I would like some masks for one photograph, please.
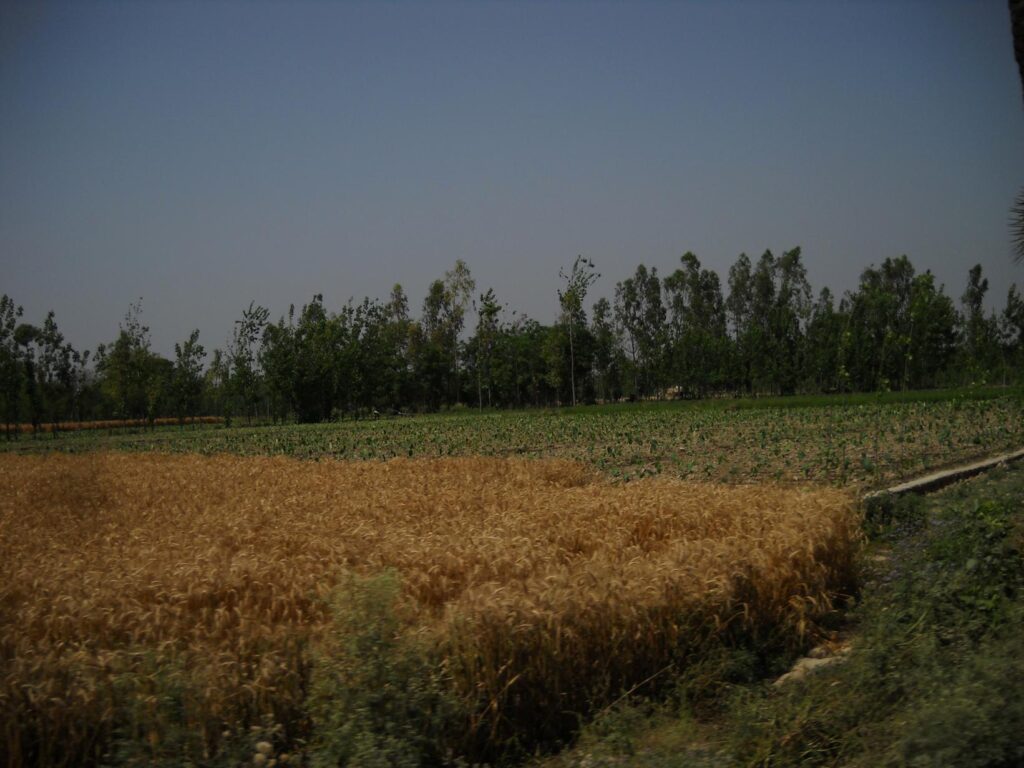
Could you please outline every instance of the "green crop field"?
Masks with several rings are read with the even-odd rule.
[[[484,413],[468,412],[311,425],[160,428],[150,431],[68,433],[4,443],[3,450],[18,452],[110,450],[283,455],[309,459],[326,458],[380,460],[398,457],[493,456],[555,457],[584,461],[612,477],[626,480],[654,474],[731,483],[766,482],[826,484],[870,488],[901,478],[1024,444],[1024,400],[1016,391],[1004,396],[980,398],[946,393],[947,399],[814,398],[788,403],[784,400],[713,401],[706,403],[658,403],[575,409]]]

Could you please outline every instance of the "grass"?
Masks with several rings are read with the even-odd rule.
[[[588,729],[578,747],[547,763],[559,766],[628,764],[650,766],[734,765],[739,766],[1016,766],[1024,762],[1024,598],[1024,468],[997,471],[924,499],[913,496],[889,511],[890,524],[865,552],[866,580],[859,605],[848,616],[855,637],[848,661],[801,681],[775,689],[742,662],[742,651],[723,652],[722,671],[740,662],[734,685],[716,687],[709,696],[695,696],[692,684],[682,679],[674,696],[660,704],[628,703]]]
[[[568,740],[580,721],[630,690],[648,690],[670,671],[687,669],[725,638],[768,649],[794,648],[834,614],[835,601],[851,590],[851,567],[859,543],[858,520],[850,495],[835,489],[703,485],[656,477],[628,484],[612,483],[584,465],[558,460],[464,458],[378,462],[303,462],[286,458],[93,453],[82,456],[5,456],[0,459],[0,607],[0,652],[5,663],[0,689],[0,764],[100,764],[120,755],[197,760],[236,753],[250,727],[276,728],[273,748],[339,755],[454,753],[476,759],[503,759]]]

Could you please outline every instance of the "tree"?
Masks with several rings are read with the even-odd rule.
[[[396,283],[393,287],[386,308],[386,323],[384,343],[387,349],[387,363],[389,367],[390,407],[398,413],[404,405],[412,405],[415,386],[410,356],[415,324],[410,318],[408,300],[401,285]]]
[[[602,297],[592,306],[591,331],[594,341],[594,368],[596,376],[598,397],[603,401],[615,401],[621,396],[621,348],[611,306],[607,299]]]
[[[807,328],[804,377],[812,388],[820,392],[835,392],[843,388],[843,375],[842,344],[845,321],[844,313],[836,311],[831,291],[826,287],[820,291],[819,296],[812,309]]]
[[[956,347],[956,311],[952,301],[944,292],[942,286],[936,287],[934,275],[929,271],[915,277],[911,286],[909,332],[909,343],[904,361],[903,388],[916,388],[937,386],[954,358]]]
[[[219,349],[215,349],[212,356],[211,362],[204,375],[203,391],[206,402],[204,408],[206,412],[222,415],[225,421],[225,425],[230,427],[233,414],[232,403],[230,395],[230,365],[224,352]]]
[[[431,410],[435,410],[443,404],[454,402],[452,395],[455,379],[454,364],[457,354],[457,334],[453,334],[454,322],[458,315],[452,304],[452,296],[442,280],[435,280],[430,285],[424,301],[421,321],[413,340],[416,375],[421,388],[421,397]]]
[[[148,327],[141,324],[141,299],[130,305],[119,328],[119,334],[116,340],[108,345],[101,344],[97,349],[97,359],[96,368],[101,380],[101,388],[113,403],[115,416],[125,419],[141,418],[147,414],[153,389],[150,385],[149,376],[155,371],[150,362],[151,355]]]
[[[260,394],[260,370],[258,358],[258,346],[269,317],[269,310],[252,302],[244,312],[240,320],[235,321],[233,335],[228,348],[228,357],[231,368],[232,388],[239,401],[249,423],[256,410]]]
[[[675,383],[682,390],[699,397],[704,395],[713,387],[720,386],[726,379],[725,369],[728,346],[725,309],[718,276],[715,272],[702,268],[694,253],[688,252],[681,257],[682,267],[663,280],[670,311],[670,338],[668,342],[670,366]]]
[[[978,264],[969,270],[967,286],[960,300],[963,308],[962,323],[964,369],[970,372],[971,381],[984,381],[996,366],[999,354],[998,349],[998,324],[995,316],[986,317],[984,310],[984,298],[989,286],[988,280],[982,277],[982,266]]]
[[[932,386],[948,366],[955,343],[956,314],[951,301],[936,284],[930,271],[917,276],[909,259],[905,255],[895,259],[889,258],[879,267],[871,266],[862,273],[857,291],[847,296],[848,314],[847,328],[843,338],[843,369],[852,388],[863,391]]]
[[[473,343],[477,383],[478,409],[482,410],[482,399],[483,379],[486,374],[488,398],[488,406],[492,407],[492,357],[499,333],[499,315],[502,309],[495,297],[493,289],[489,289],[479,297],[479,303],[473,303],[477,314],[477,325]]]
[[[145,390],[146,404],[145,415],[151,429],[155,427],[156,418],[162,413],[166,413],[168,396],[172,393],[174,368],[174,362],[155,354],[151,354],[146,359],[147,370]]]
[[[259,355],[259,360],[263,373],[271,420],[282,422],[295,406],[296,342],[294,322],[294,304],[289,309],[287,325],[284,316],[280,317],[277,324],[267,324],[264,330]]]
[[[633,276],[617,284],[615,298],[615,317],[627,338],[633,371],[633,396],[647,396],[660,387],[666,337],[666,313],[661,294],[662,285],[655,267],[648,271],[644,264],[639,264]]]
[[[750,343],[752,375],[755,385],[761,389],[774,387],[774,366],[777,353],[774,347],[773,320],[773,312],[776,301],[776,259],[770,250],[766,250],[759,260],[752,274],[751,283],[751,335]]]
[[[201,404],[203,383],[202,362],[206,354],[202,345],[198,342],[199,330],[195,329],[183,344],[175,343],[175,359],[171,384],[172,398],[179,424],[183,425],[186,417],[194,417]]]
[[[560,267],[559,276],[566,284],[564,290],[559,290],[558,294],[562,315],[562,321],[568,328],[570,360],[571,405],[576,406],[576,379],[575,372],[576,364],[574,336],[577,325],[585,325],[586,321],[583,309],[583,302],[590,287],[601,275],[593,271],[594,263],[578,254],[569,272]]]
[[[1000,336],[1003,354],[1004,374],[1004,381],[1011,370],[1017,380],[1024,372],[1024,298],[1018,290],[1016,284],[1011,284],[1008,292],[1006,304],[1000,320]]]
[[[5,436],[9,440],[17,436],[24,374],[19,347],[16,337],[18,322],[23,313],[22,308],[16,305],[12,299],[5,294],[0,299],[0,403],[5,423]]]
[[[455,402],[460,402],[461,389],[459,379],[458,350],[459,336],[463,329],[465,312],[470,303],[472,294],[476,285],[464,260],[458,259],[453,269],[445,273],[444,283],[447,300],[444,304],[449,313],[445,323],[448,336],[448,343],[452,356],[453,376]]]
[[[36,336],[36,342],[39,353],[36,368],[36,373],[46,421],[53,425],[53,434],[57,433],[57,426],[70,408],[73,366],[72,359],[72,348],[64,343],[64,338],[57,325],[54,312],[50,310],[47,314],[42,327]]]
[[[310,303],[303,306],[294,333],[294,350],[292,394],[298,420],[304,422],[320,422],[330,418],[338,395],[339,368],[338,353],[340,349],[339,323],[331,321],[323,304],[322,294],[316,294]]]
[[[787,252],[776,262],[777,286],[776,300],[772,313],[771,335],[776,355],[774,359],[774,380],[781,394],[795,394],[804,366],[803,355],[804,333],[811,309],[811,290],[801,258],[801,249],[797,247]]]
[[[728,280],[729,294],[725,304],[734,342],[734,358],[738,383],[748,394],[752,392],[753,384],[753,368],[755,327],[753,321],[753,283],[751,262],[745,253],[741,253],[736,262],[730,267]]]
[[[25,391],[25,400],[28,407],[28,413],[34,436],[41,430],[44,409],[44,404],[42,394],[40,390],[36,356],[36,343],[40,332],[38,328],[28,323],[22,323],[15,330],[15,341],[21,348],[21,358],[23,362]]]

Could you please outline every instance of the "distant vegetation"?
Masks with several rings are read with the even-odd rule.
[[[970,270],[958,307],[929,272],[917,273],[905,255],[864,271],[858,287],[837,301],[826,287],[814,300],[798,247],[777,257],[768,251],[755,263],[742,254],[729,270],[725,292],[719,276],[687,252],[676,270],[663,278],[643,265],[616,286],[614,299],[598,298],[588,314],[583,307],[595,275],[592,263],[580,258],[560,276],[558,318],[550,326],[504,310],[492,289],[477,294],[475,282],[463,261],[430,285],[419,318],[413,317],[403,288],[396,284],[388,300],[351,301],[332,313],[321,295],[273,323],[267,309],[251,304],[235,323],[229,344],[208,356],[197,330],[176,347],[173,361],[152,352],[139,302],[131,305],[113,341],[81,353],[66,343],[51,311],[40,327],[22,322],[22,311],[7,295],[0,299],[0,407],[7,425],[110,419],[187,418],[201,414],[231,419],[318,422],[360,415],[433,411],[458,406],[504,408],[659,398],[891,391],[971,384],[1020,382],[1024,376],[1024,296],[1011,284],[1001,313],[985,313],[983,305],[989,287],[979,265]]]

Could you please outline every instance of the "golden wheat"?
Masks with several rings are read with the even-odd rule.
[[[186,670],[193,684],[195,724],[213,749],[225,724],[257,722],[266,712],[285,725],[300,718],[308,681],[311,647],[330,622],[327,598],[343,574],[396,570],[421,631],[431,636],[462,698],[472,703],[472,729],[481,738],[545,713],[577,712],[644,679],[709,636],[724,632],[777,632],[796,639],[830,608],[837,592],[847,586],[859,530],[851,497],[837,490],[705,485],[658,479],[614,485],[573,462],[470,458],[376,462],[301,462],[294,459],[111,454],[0,456],[0,660],[0,721],[9,765],[31,758],[53,762],[99,759],[117,712],[120,681],[133,680],[135,701],[155,696],[160,668]]]

